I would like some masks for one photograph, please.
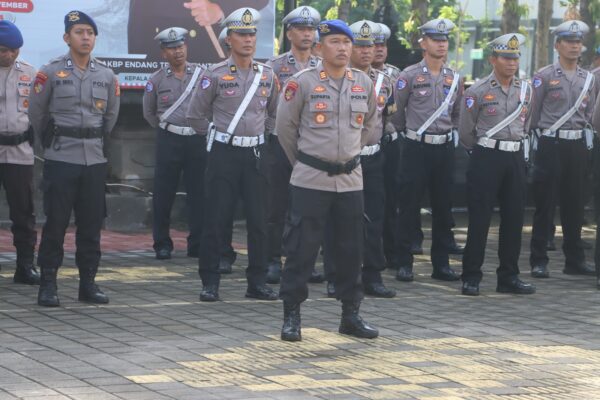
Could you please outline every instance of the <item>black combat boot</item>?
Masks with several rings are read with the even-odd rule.
[[[292,303],[284,301],[284,320],[281,332],[281,339],[285,341],[301,341],[301,326],[300,303]]]
[[[57,269],[43,268],[42,266],[41,271],[41,276],[40,285],[38,293],[38,305],[48,307],[58,307],[60,304],[59,299],[57,293],[57,286],[56,282],[57,276]]]
[[[99,288],[95,283],[95,279],[98,266],[89,268],[81,267],[79,269],[80,276],[79,293],[78,300],[84,302],[99,304],[105,304],[109,303],[109,299]]]
[[[270,284],[276,284],[280,283],[282,269],[282,265],[281,260],[271,259],[270,263],[269,261],[266,277],[266,282]]]
[[[17,250],[17,264],[13,280],[14,283],[17,283],[33,285],[40,285],[40,275],[37,270],[33,264],[34,255],[33,257],[33,249],[30,251],[26,252],[26,254]]]
[[[362,319],[359,314],[360,301],[342,301],[342,316],[339,329],[339,333],[350,335],[360,338],[366,338],[370,339],[378,337],[379,333],[377,329],[371,326]]]

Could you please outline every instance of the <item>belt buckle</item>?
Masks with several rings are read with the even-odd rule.
[[[442,135],[431,135],[432,140],[431,143],[436,145],[441,144]]]
[[[339,175],[344,172],[344,164],[338,163],[333,163],[330,171],[328,171],[328,176],[332,176]]]

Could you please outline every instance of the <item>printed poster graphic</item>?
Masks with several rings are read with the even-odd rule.
[[[258,26],[256,59],[269,59],[273,54],[275,7],[274,0],[74,0],[0,0],[0,19],[6,19],[15,23],[23,33],[24,43],[20,57],[38,68],[52,59],[67,53],[68,49],[63,40],[64,28],[64,17],[70,10],[81,10],[95,19],[99,30],[94,55],[107,63],[118,75],[121,88],[144,88],[149,75],[164,65],[159,43],[153,38],[157,33],[169,27],[178,26],[188,30],[188,61],[200,63],[214,63],[223,60],[227,53],[219,45],[217,38],[222,31],[218,21],[240,7],[253,7],[261,13],[261,19]]]

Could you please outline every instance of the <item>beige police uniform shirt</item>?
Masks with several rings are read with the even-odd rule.
[[[41,141],[41,136],[51,118],[56,126],[71,128],[102,128],[106,137],[111,132],[117,121],[120,103],[120,91],[117,79],[112,70],[92,56],[87,69],[83,71],[76,67],[69,53],[52,60],[41,68],[36,77],[30,99],[29,117],[37,137]],[[62,136],[57,136],[49,148],[44,149],[44,159],[82,165],[92,165],[107,162],[103,150],[103,138],[82,139]]]
[[[471,150],[476,145],[478,138],[485,136],[486,132],[497,125],[518,108],[520,97],[522,81],[514,77],[507,91],[502,88],[494,73],[485,78],[480,80],[464,92],[464,101],[461,101],[460,120],[459,127],[460,141],[467,150]],[[532,90],[530,85],[525,96],[524,106],[518,117],[507,126],[495,134],[491,139],[516,141],[521,140],[525,137],[529,129],[529,124],[531,113]]]
[[[391,117],[395,111],[395,107],[393,95],[393,84],[390,76],[384,72],[370,67],[367,73],[373,83],[375,89],[379,75],[383,75],[383,79],[381,87],[378,93],[375,93],[376,97],[376,122],[373,129],[370,133],[366,140],[366,145],[374,145],[379,143],[384,133],[390,134],[396,131],[391,121]]]
[[[595,77],[594,86],[594,90],[596,98],[596,104],[598,101],[598,94],[600,91],[600,67],[597,67],[591,70],[591,72]]]
[[[162,68],[151,75],[146,85],[143,100],[143,113],[144,117],[152,127],[156,128],[159,124],[161,116],[179,99],[187,87],[193,75],[196,68],[201,68],[196,64],[186,63],[184,78],[178,78],[169,66]],[[189,126],[186,116],[187,109],[193,94],[190,93],[177,109],[169,115],[165,122],[172,125],[185,127]],[[201,79],[197,79],[194,88],[197,86]]]
[[[29,64],[21,60],[17,60],[12,66],[5,68],[0,67],[0,136],[10,136],[22,134],[28,129],[29,125],[28,113],[29,105],[29,96],[36,72],[34,68]],[[28,141],[15,146],[6,146],[0,145],[0,163],[4,163],[24,165],[34,165],[34,157],[33,150]]]
[[[569,79],[558,62],[540,69],[532,79],[533,93],[531,124],[531,128],[548,129],[574,105],[583,88],[587,73],[588,72],[578,66],[573,77]],[[576,130],[583,129],[591,119],[595,103],[595,90],[592,84],[576,113],[559,129]]]
[[[316,67],[319,62],[319,58],[313,55],[311,55],[307,63],[305,64],[300,63],[294,56],[292,50],[271,59],[267,63],[267,65],[271,66],[278,79],[280,84],[283,86],[290,77],[304,69]]]
[[[360,191],[363,187],[362,171],[360,165],[349,174],[330,176],[325,172],[296,161],[298,151],[331,163],[346,163],[358,155],[375,128],[377,107],[372,82],[368,75],[358,70],[348,68],[340,86],[335,82],[320,65],[304,70],[290,78],[284,88],[279,102],[276,126],[280,143],[293,167],[290,183],[294,186],[311,189],[335,192]]]
[[[393,119],[393,123],[398,131],[412,130],[417,131],[441,105],[449,93],[455,73],[452,69],[444,65],[437,76],[433,75],[429,70],[424,60],[408,67],[400,73],[396,82],[395,95],[395,101],[397,109]],[[432,134],[443,134],[458,126],[460,107],[460,101],[462,93],[462,85],[459,84],[452,96],[448,107],[425,131]]]
[[[238,68],[231,57],[220,63],[209,66],[199,79],[199,83],[193,93],[186,115],[189,124],[196,132],[203,135],[207,133],[209,122],[213,122],[219,132],[225,132],[250,88],[258,70],[258,63],[254,61],[250,70],[244,71]],[[258,136],[262,134],[269,134],[273,133],[278,93],[278,82],[270,66],[263,64],[263,71],[258,88],[252,98],[233,133],[237,136]]]

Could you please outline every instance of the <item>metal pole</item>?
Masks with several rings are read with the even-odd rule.
[[[296,0],[285,0],[284,5],[284,15],[285,15],[289,14],[292,10],[296,8]],[[287,38],[285,30],[286,30],[286,26],[282,27],[283,33],[283,52],[287,52],[291,49],[291,45],[288,39]],[[276,21],[277,24],[280,21]]]

